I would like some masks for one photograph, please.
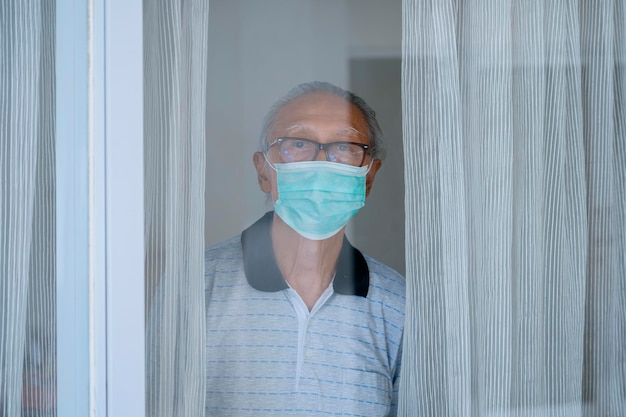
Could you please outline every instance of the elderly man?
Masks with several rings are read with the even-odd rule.
[[[274,209],[236,237],[211,248],[206,253],[207,380],[206,414],[219,416],[338,415],[384,416],[396,414],[404,321],[405,281],[399,274],[355,249],[344,236],[346,223],[363,205],[381,165],[380,132],[373,110],[359,97],[328,83],[315,82],[297,86],[275,105],[266,117],[261,137],[261,150],[252,156],[261,190],[271,195]]]

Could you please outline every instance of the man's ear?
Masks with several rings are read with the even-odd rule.
[[[372,161],[372,164],[366,178],[366,197],[369,196],[370,191],[372,186],[377,172],[380,168],[382,164],[381,160],[376,159]]]
[[[261,190],[266,193],[271,192],[271,183],[266,170],[266,161],[263,153],[259,152],[255,152],[253,156],[253,162],[255,166],[257,173],[258,182]]]

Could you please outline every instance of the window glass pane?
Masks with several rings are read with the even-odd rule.
[[[345,228],[343,222],[330,236],[343,236],[344,230],[352,245],[403,274],[404,268],[402,136],[401,132],[400,69],[401,1],[233,1],[213,0],[206,21],[201,3],[170,1],[167,8],[144,3],[146,125],[145,137],[148,352],[147,374],[149,414],[175,413],[197,408],[196,402],[207,397],[207,414],[239,413],[216,404],[224,399],[223,390],[235,390],[242,413],[251,397],[239,395],[248,385],[253,393],[266,388],[263,379],[278,381],[290,390],[301,390],[299,399],[305,399],[312,370],[297,365],[299,308],[291,307],[283,289],[273,296],[281,296],[290,319],[288,332],[296,346],[274,365],[269,365],[266,349],[253,349],[278,330],[262,318],[273,315],[257,302],[239,309],[229,297],[237,295],[235,288],[245,288],[264,297],[273,295],[242,282],[220,300],[213,296],[230,284],[219,283],[219,273],[230,270],[233,279],[245,279],[241,259],[231,266],[221,265],[213,270],[219,257],[202,250],[232,237],[235,250],[243,250],[238,235],[274,208],[259,182],[253,156],[259,148],[263,118],[277,100],[298,84],[315,81],[328,82],[361,96],[376,111],[388,151],[364,207]],[[319,368],[330,369],[334,364],[341,369],[331,377],[347,379],[322,383],[323,390],[305,400],[348,413],[371,390],[382,399],[380,409],[390,408],[397,375],[403,308],[399,302],[388,316],[362,313],[366,320],[381,320],[371,326],[394,329],[375,342],[381,347],[390,338],[389,361],[376,354],[365,355],[373,360],[349,364],[360,353],[348,346]],[[301,136],[319,143],[361,140],[365,146],[375,142],[365,114],[356,113],[361,136],[335,132],[332,137]],[[396,300],[404,300],[403,278],[388,269],[388,278],[372,274],[373,280],[389,278],[398,286],[387,288]],[[319,297],[323,321],[336,308],[347,308],[338,294],[328,300]],[[258,336],[251,338],[249,346],[227,337],[236,333],[237,322]],[[371,365],[381,372],[367,371],[365,392],[354,383],[361,370]],[[357,340],[356,327],[329,332],[333,336]],[[249,367],[251,374],[238,375],[240,357],[257,365]],[[346,400],[329,400],[332,390],[346,392]],[[270,247],[263,260],[274,260],[270,245],[253,242],[252,247]],[[257,264],[252,268],[264,274],[272,272],[271,266]],[[351,315],[338,314],[338,322],[347,327]],[[388,326],[382,321],[393,315],[400,326]],[[226,361],[232,361],[232,375],[221,370]],[[352,110],[352,105],[341,97],[339,108]],[[357,303],[362,297],[352,294],[344,300]],[[313,344],[332,340],[313,336]],[[330,269],[341,271],[337,257]],[[303,303],[302,294],[297,293],[292,301]],[[369,153],[364,159],[370,165],[375,158]],[[280,414],[280,404],[268,407]],[[381,287],[374,282],[370,296]],[[380,265],[368,257],[372,269]],[[381,306],[380,299],[373,298],[372,305]],[[215,312],[217,305],[224,305],[226,310]],[[324,287],[333,290],[328,279]],[[288,285],[278,274],[281,285]]]
[[[284,397],[305,414],[316,409],[382,415],[396,405],[404,300],[404,279],[374,258],[403,273],[403,184],[400,105],[400,1],[381,6],[380,2],[257,1],[217,1],[212,1],[208,20],[202,21],[205,10],[199,3],[173,1],[172,9],[144,5],[145,85],[146,235],[148,415],[192,410],[241,415],[258,409],[260,403],[251,398],[273,398],[287,390],[295,395]],[[383,157],[374,121],[365,104],[338,91],[322,106],[326,111],[323,122],[289,130],[290,135],[319,143],[319,154],[327,156],[329,185],[343,180],[349,192],[366,205],[346,227],[350,214],[336,225],[320,222],[334,230],[297,231],[291,224],[287,236],[304,235],[310,241],[330,238],[337,242],[327,271],[319,276],[322,293],[311,294],[298,288],[279,264],[289,257],[272,251],[268,225],[287,216],[263,215],[274,208],[257,171],[266,161],[257,151],[270,142],[260,140],[263,118],[275,102],[297,84],[314,81],[325,81],[358,94],[375,109],[384,134],[389,131],[389,169],[385,160],[366,200],[365,195]],[[337,147],[323,147],[330,142],[356,142],[372,149],[359,162],[367,167],[354,167],[349,157],[336,161]],[[267,248],[244,275],[242,251]],[[261,236],[252,237],[247,250],[239,235],[260,219]],[[343,124],[329,135],[319,134],[341,113]],[[375,334],[359,334],[361,319],[366,327],[387,329]],[[286,406],[273,400],[265,412],[279,414]],[[363,255],[346,242],[346,255],[340,257],[344,233]],[[367,396],[379,412],[360,408]],[[350,175],[334,175],[341,164]],[[323,324],[332,317],[339,329]],[[283,236],[272,243],[279,245],[289,241]],[[313,387],[316,375],[321,375],[319,388]],[[340,350],[334,344],[338,339],[346,342]],[[306,360],[305,349],[318,356]],[[309,314],[312,328],[302,326]],[[386,313],[372,314],[370,309],[381,309]],[[224,247],[232,247],[233,253],[225,254]],[[243,299],[257,302],[236,304]],[[206,140],[194,128],[206,133]]]
[[[207,413],[226,408],[236,414],[263,408],[266,415],[284,413],[291,408],[310,414],[329,412],[371,415],[394,414],[404,308],[404,279],[387,268],[404,273],[404,197],[400,81],[401,1],[299,1],[243,2],[213,1],[210,8],[209,37],[205,242],[211,248],[207,255],[207,310],[206,315]],[[317,179],[327,177],[328,172],[308,170],[302,175],[281,174],[281,160],[268,151],[268,164],[258,151],[283,136],[294,136],[326,143],[344,140],[339,129],[351,127],[364,134],[356,138],[373,147],[377,144],[369,115],[346,98],[332,101],[333,96],[305,94],[284,105],[275,117],[275,123],[264,132],[264,119],[273,106],[295,86],[316,81],[327,82],[358,95],[375,111],[386,152],[367,155],[374,181],[363,206],[346,225],[344,218],[331,227],[327,215],[346,189],[356,194],[356,187],[332,188],[317,211],[307,216],[306,209],[315,204],[315,194],[330,191]],[[361,264],[349,256],[334,258],[327,277],[321,270],[307,277],[307,283],[319,284],[325,292],[308,291],[299,286],[306,262],[313,262],[313,250],[302,260],[280,247],[286,244],[307,251],[316,238],[328,242],[345,234],[350,244],[368,259]],[[365,292],[343,290],[342,283],[356,286],[363,284]],[[364,327],[382,329],[376,337],[358,331]],[[342,268],[344,259],[355,269],[346,274]],[[320,151],[316,162],[333,161]],[[369,268],[363,275],[354,272],[362,266]],[[291,392],[289,405],[280,394]],[[378,172],[373,160],[383,159]],[[231,374],[224,364],[233,363]],[[272,228],[277,224],[287,225],[284,229]],[[311,84],[300,88],[323,88]],[[269,165],[276,162],[277,174]],[[301,196],[307,203],[299,207]],[[293,260],[293,270],[285,265]],[[379,298],[384,291],[390,298]],[[325,257],[333,252],[322,250]]]

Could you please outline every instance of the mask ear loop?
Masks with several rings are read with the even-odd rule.
[[[263,155],[266,162],[273,170],[277,172],[276,168],[274,166],[269,160],[266,152],[263,152]],[[271,193],[272,192],[268,193],[267,194],[269,201],[271,201],[272,205],[272,208],[275,209],[276,202],[274,200]],[[267,199],[266,202],[267,204]]]
[[[263,155],[267,164],[275,171],[277,172],[277,170],[273,164],[274,163],[270,162],[267,156],[267,153],[265,152],[263,152]]]

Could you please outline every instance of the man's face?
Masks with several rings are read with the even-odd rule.
[[[344,99],[335,95],[327,93],[310,93],[292,100],[279,111],[277,119],[271,131],[268,139],[270,144],[279,137],[293,137],[310,139],[323,144],[341,141],[361,143],[369,145],[367,122],[358,108]],[[255,152],[253,160],[257,171],[260,188],[265,192],[270,192],[275,202],[277,198],[276,173],[266,165],[265,158],[261,152]],[[371,161],[370,155],[366,155],[363,165],[373,164],[367,176],[366,189],[368,194],[373,183],[375,175],[381,164],[379,160]],[[272,162],[280,163],[277,146],[273,146],[268,153],[268,159]],[[320,150],[316,160],[326,161],[326,154]]]

